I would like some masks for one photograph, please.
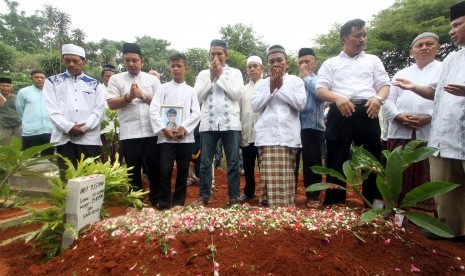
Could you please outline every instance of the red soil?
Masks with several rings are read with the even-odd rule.
[[[46,263],[42,263],[44,255],[37,251],[33,252],[31,243],[26,244],[22,241],[17,241],[5,246],[0,246],[0,275],[189,275],[213,275],[212,243],[216,250],[214,258],[219,265],[219,274],[224,275],[403,275],[415,273],[426,275],[459,275],[465,273],[460,267],[465,265],[465,244],[446,241],[433,241],[426,239],[415,225],[407,224],[405,232],[399,232],[398,236],[388,232],[378,231],[380,234],[373,234],[374,228],[363,226],[356,229],[357,233],[365,242],[355,236],[352,232],[342,231],[328,239],[321,233],[302,230],[269,231],[266,235],[262,232],[222,236],[217,233],[211,234],[204,231],[179,235],[168,243],[178,254],[167,258],[161,251],[161,245],[158,239],[148,240],[146,236],[121,238],[99,238],[99,245],[94,241],[92,234],[84,235],[69,248],[75,248],[71,249]],[[213,194],[213,202],[207,207],[225,207],[227,202],[227,184],[225,172],[216,170],[217,191]],[[18,234],[39,226],[30,226],[26,228],[17,228],[0,231],[0,242]],[[300,180],[296,201],[297,208],[304,208],[305,196],[302,184]],[[193,202],[198,196],[198,186],[189,186],[187,204]],[[113,216],[124,213],[126,209],[119,207],[111,207],[109,213]],[[350,196],[347,204],[352,207],[361,206],[360,201]],[[258,206],[258,196],[249,203]],[[241,177],[241,188],[244,183]]]

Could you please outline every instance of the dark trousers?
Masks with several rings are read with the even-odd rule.
[[[324,141],[324,131],[320,131],[312,129],[301,129],[302,153],[302,160],[304,183],[304,187],[306,188],[312,184],[321,182],[322,176],[319,174],[314,173],[311,169],[311,167],[317,165],[322,166],[322,156]],[[307,200],[318,200],[320,192],[306,192]]]
[[[159,147],[157,144],[157,136],[152,137],[129,139],[121,140],[121,144],[123,148],[123,152],[126,163],[128,167],[133,167],[129,172],[131,175],[131,185],[138,190],[142,190],[141,169],[144,163],[148,166],[143,168],[146,169],[150,184],[150,189],[149,198],[152,203],[157,203],[159,191],[160,171]]]
[[[350,151],[351,145],[360,146],[367,150],[375,157],[379,159],[381,155],[380,127],[378,118],[370,119],[366,113],[367,108],[362,105],[356,105],[354,114],[349,117],[343,117],[336,106],[332,104],[328,113],[328,122],[326,131],[327,155],[328,167],[336,170],[342,173],[342,166],[344,162],[350,158]],[[375,199],[382,199],[376,185],[376,174],[371,174],[364,182],[362,186],[363,194],[370,203]],[[342,190],[331,190],[327,189],[323,205],[338,203],[344,203],[346,198],[346,191]],[[338,184],[345,187],[347,183],[343,183],[335,178],[328,176],[327,182]]]
[[[254,174],[256,160],[258,160],[258,147],[254,147],[254,143],[251,143],[247,146],[242,148],[243,165],[244,173],[245,180],[244,193],[247,197],[253,197],[255,194],[255,186],[256,186]]]
[[[168,209],[172,206],[183,206],[186,198],[187,178],[193,143],[163,143],[159,145],[160,149],[160,173],[161,177],[159,195],[159,209]],[[176,162],[177,173],[175,185],[175,189],[172,199],[171,196],[171,180],[174,162],[175,160]]]
[[[212,171],[212,163],[218,140],[222,140],[227,161],[228,193],[229,199],[237,199],[240,195],[239,189],[240,183],[239,145],[240,143],[240,131],[228,130],[230,131],[212,131],[200,132],[202,153],[201,152],[200,175],[200,197],[205,199],[211,197]]]
[[[44,133],[44,134],[29,136],[22,136],[22,150],[24,150],[34,146],[44,145],[45,144],[50,143],[51,133]],[[53,155],[54,153],[54,147],[52,147],[45,150],[41,151],[41,156],[49,155]]]
[[[82,154],[84,155],[84,159],[91,157],[98,157],[100,154],[100,150],[101,146],[93,145],[85,145],[75,144],[71,142],[67,142],[66,144],[62,145],[56,146],[57,153],[66,158],[69,159],[75,168],[77,167],[78,160],[80,160]],[[66,182],[66,171],[68,167],[64,160],[62,158],[58,158],[57,163],[59,168],[60,178],[62,181]]]

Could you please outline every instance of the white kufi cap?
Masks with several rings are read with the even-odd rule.
[[[62,47],[62,55],[66,54],[70,54],[77,55],[81,57],[85,58],[85,51],[82,47],[72,44],[63,44]]]
[[[253,62],[255,62],[261,65],[263,65],[262,62],[261,58],[257,56],[250,56],[247,60],[247,65],[248,65]]]

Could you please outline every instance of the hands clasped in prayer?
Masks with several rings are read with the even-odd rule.
[[[218,57],[215,57],[213,61],[210,66],[210,77],[212,82],[218,80],[222,73],[222,67],[223,67]]]
[[[273,93],[275,89],[278,89],[279,90],[283,84],[283,72],[281,67],[277,66],[276,66],[271,69],[270,82],[270,93]]]

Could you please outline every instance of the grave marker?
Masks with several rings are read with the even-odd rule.
[[[67,184],[67,194],[65,211],[66,217],[66,223],[74,225],[77,232],[86,225],[99,221],[101,207],[103,203],[105,184],[105,177],[102,175],[89,175],[91,176],[82,177],[69,180]],[[63,234],[62,248],[65,249],[75,240],[71,232],[65,231],[64,236]]]

